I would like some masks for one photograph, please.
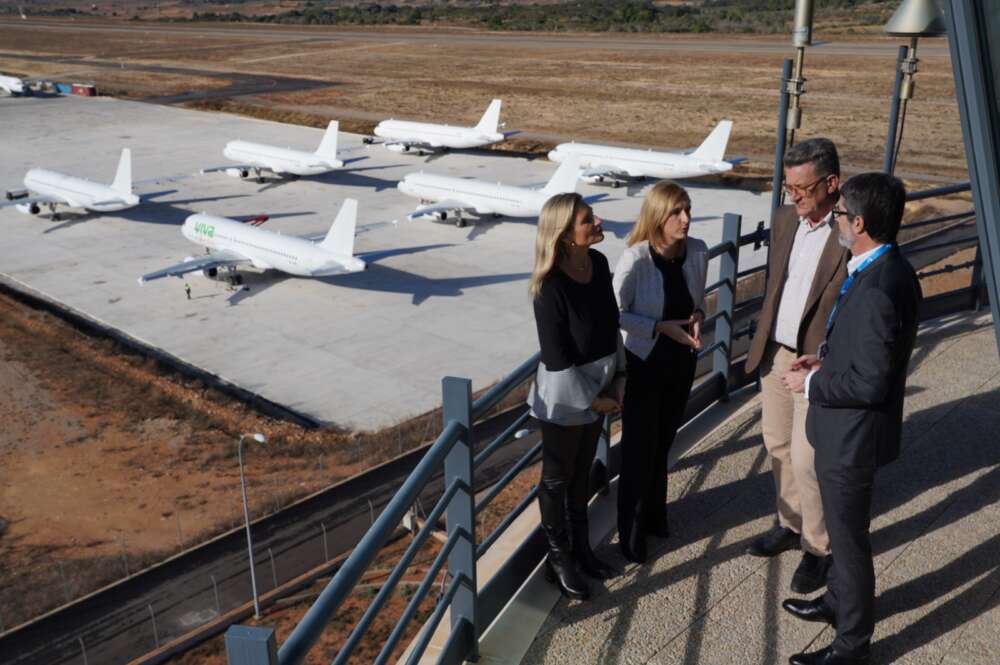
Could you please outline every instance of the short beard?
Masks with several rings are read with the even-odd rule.
[[[857,238],[852,234],[848,237],[846,237],[838,231],[838,241],[841,246],[849,250],[853,250],[853,246],[855,245]]]

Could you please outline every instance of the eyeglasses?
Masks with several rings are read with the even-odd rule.
[[[855,217],[855,214],[848,211],[834,208],[831,213],[834,218],[837,216],[845,216],[849,218]]]
[[[789,194],[796,194],[800,196],[804,196],[812,193],[812,192],[820,182],[824,181],[829,176],[822,176],[808,185],[792,185],[787,183],[783,185],[784,191]]]

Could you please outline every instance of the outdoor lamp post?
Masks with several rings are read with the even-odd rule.
[[[896,79],[890,113],[890,120],[883,161],[883,172],[893,174],[901,143],[907,103],[913,96],[915,86],[914,78],[919,60],[916,56],[918,38],[941,36],[946,34],[943,10],[938,0],[904,0],[885,26],[885,33],[894,36],[908,37],[910,41],[909,47],[900,47],[900,56],[897,61]]]
[[[249,563],[255,619],[259,620],[261,616],[255,574],[253,548],[250,525],[246,485],[244,471],[243,448],[243,440],[248,437],[259,443],[266,443],[266,437],[260,433],[242,434],[239,439],[238,448],[238,455],[243,507],[249,557]]]

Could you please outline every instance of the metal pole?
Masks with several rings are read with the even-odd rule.
[[[723,344],[713,352],[713,372],[722,374],[724,380],[723,393],[720,400],[725,402],[728,398],[734,321],[734,310],[739,253],[739,244],[742,216],[727,212],[723,219],[723,242],[728,242],[730,246],[726,253],[720,255],[720,273],[719,277],[721,284],[717,292],[716,311],[723,314],[716,319],[714,342]]]
[[[155,647],[159,648],[160,644],[159,643],[158,632],[156,623],[155,614],[152,605],[148,603],[147,607],[148,607],[151,618],[154,636]]]
[[[85,646],[82,636],[78,636],[78,641],[80,645],[84,663],[84,665],[89,665],[89,663]]]
[[[275,562],[272,549],[269,546],[268,550],[272,571],[272,576],[274,588],[277,588],[278,586]]]
[[[255,575],[252,538],[251,534],[246,485],[244,471],[243,448],[243,442],[246,435],[241,435],[238,444],[238,455],[244,517],[249,559],[249,563],[255,619],[259,620],[261,616]]]
[[[790,79],[792,68],[792,59],[786,59],[783,64],[779,104],[778,125],[776,133],[775,156],[775,164],[772,182],[771,216],[773,221],[774,213],[782,204],[783,158],[786,147],[786,132],[789,98],[786,82]]]
[[[789,105],[787,113],[787,130],[786,145],[793,145],[795,132],[801,125],[801,117],[800,98],[804,91],[805,80],[802,76],[804,64],[804,47],[799,47],[796,51],[792,76],[786,82],[786,88],[789,95]]]
[[[372,501],[369,498],[367,501],[369,508],[370,520],[370,524],[374,524],[375,518],[374,513],[374,509]]]
[[[466,621],[474,628],[469,652],[465,657],[467,661],[474,662],[479,661],[478,638],[485,626],[479,625],[476,612],[477,594],[475,519],[475,498],[469,489],[458,492],[447,507],[447,525],[449,537],[463,529],[470,537],[456,543],[448,559],[448,571],[453,579],[459,579],[459,575],[465,575],[470,581],[471,588],[463,586],[457,591],[450,608],[451,627],[453,631],[459,628],[462,621]],[[443,404],[443,422],[446,427],[451,420],[465,426],[465,432],[455,443],[445,459],[444,470],[444,487],[449,487],[456,480],[464,482],[468,488],[474,488],[471,381],[463,378],[445,377],[442,382]]]
[[[217,581],[214,574],[210,576],[212,583],[217,615],[217,616],[221,614],[221,607],[218,590]]]
[[[903,77],[902,64],[907,54],[907,46],[899,46],[896,67],[896,73],[892,96],[888,130],[884,152],[882,171],[891,174],[894,169],[894,155],[899,117],[900,99]]]
[[[325,523],[321,521],[322,536],[324,555],[324,561],[329,561],[329,555],[327,537],[327,531],[325,525]]]

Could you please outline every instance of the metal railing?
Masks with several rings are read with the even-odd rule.
[[[499,573],[482,588],[477,582],[476,563],[538,496],[536,484],[485,538],[476,539],[476,519],[522,472],[536,462],[541,452],[541,441],[529,448],[477,502],[473,493],[475,471],[495,453],[511,443],[531,422],[527,410],[515,418],[497,437],[474,452],[474,423],[534,376],[540,358],[537,353],[474,401],[469,379],[447,377],[442,381],[444,423],[442,432],[279,650],[275,648],[275,635],[272,629],[234,626],[226,636],[230,665],[295,665],[302,662],[338,609],[360,580],[437,470],[444,465],[444,492],[331,662],[335,665],[345,665],[393,593],[441,517],[446,517],[447,537],[374,662],[384,665],[397,647],[422,602],[428,597],[439,574],[445,570],[449,581],[411,647],[405,664],[413,665],[422,658],[446,611],[450,609],[450,631],[437,659],[438,665],[452,665],[478,659],[478,639],[525,577],[506,579]],[[713,339],[699,353],[699,359],[711,359],[711,367],[691,392],[685,417],[686,421],[715,402],[727,400],[730,391],[755,380],[734,363],[733,341],[753,333],[753,321],[738,331],[735,324],[758,312],[764,297],[758,295],[737,303],[737,281],[765,270],[765,265],[741,272],[738,255],[742,246],[753,245],[755,250],[767,244],[769,233],[761,223],[755,232],[741,236],[741,216],[727,213],[723,219],[723,240],[708,251],[711,260],[719,259],[719,279],[705,290],[716,295],[715,311],[705,320],[703,333]],[[595,490],[606,486],[618,465],[610,445],[611,418],[606,418],[595,464]],[[917,192],[909,197],[911,201],[962,191],[962,185]],[[970,242],[968,237],[929,246],[909,246],[909,254]],[[979,305],[963,296],[950,304],[954,311]],[[968,217],[964,214],[909,224],[907,228]],[[543,550],[525,543],[535,563]],[[977,272],[971,285],[960,293],[979,291]]]

